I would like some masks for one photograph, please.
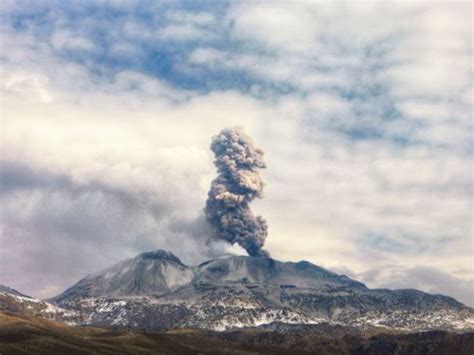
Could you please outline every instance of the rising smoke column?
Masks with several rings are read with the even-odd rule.
[[[267,236],[267,222],[260,216],[254,216],[248,204],[257,197],[261,198],[264,185],[258,170],[266,167],[263,158],[263,151],[254,145],[250,137],[240,128],[222,129],[217,136],[213,137],[211,148],[215,155],[214,163],[217,168],[219,175],[212,181],[205,209],[206,217],[215,230],[215,237],[225,240],[232,244],[237,243],[245,249],[250,256],[270,256],[262,247]]]

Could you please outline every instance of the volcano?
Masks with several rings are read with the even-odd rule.
[[[57,312],[59,319],[63,313],[68,315],[68,322],[84,325],[157,331],[178,328],[195,328],[213,330],[225,330],[276,323],[295,324],[317,324],[326,323],[364,329],[373,327],[400,330],[430,330],[437,329],[461,331],[474,329],[474,310],[447,296],[435,295],[412,289],[389,290],[385,289],[370,289],[363,284],[344,275],[340,275],[306,261],[294,262],[284,262],[265,257],[227,256],[205,262],[196,266],[185,265],[179,258],[167,251],[160,250],[140,254],[101,271],[87,276],[65,291],[49,301],[64,312]]]

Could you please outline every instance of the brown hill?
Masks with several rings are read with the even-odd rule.
[[[171,334],[145,333],[126,331],[114,331],[96,328],[70,327],[58,322],[10,314],[0,313],[0,351],[1,355],[14,354],[49,354],[56,353],[79,354],[193,354],[201,353],[212,354],[224,353],[235,354],[246,354],[251,352],[245,351],[244,348],[224,340],[206,338],[203,334],[191,332],[180,332]]]
[[[339,354],[465,354],[471,355],[474,349],[474,333],[455,334],[441,331],[417,333],[363,334],[347,330],[343,327],[322,326],[267,329],[252,329],[236,331],[220,332],[189,330],[178,330],[161,333],[150,333],[126,331],[118,331],[95,328],[71,327],[59,322],[12,314],[0,313],[0,351],[1,355],[14,354],[47,354],[56,353],[79,354],[236,354],[292,354],[296,353]]]

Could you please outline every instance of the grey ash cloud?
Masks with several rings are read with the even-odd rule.
[[[138,188],[132,189],[96,180],[76,181],[66,172],[56,172],[31,164],[0,160],[0,216],[2,232],[0,236],[0,283],[8,285],[39,298],[53,296],[78,279],[136,253],[160,248],[178,252],[183,259],[191,263],[200,263],[206,258],[205,231],[200,226],[205,224],[179,213],[185,210],[180,203],[180,193],[175,188],[172,195],[161,194],[157,199],[152,192]],[[184,243],[188,246],[187,250],[180,249]],[[180,226],[180,231],[174,226]],[[191,184],[179,183],[186,186]]]
[[[214,162],[219,174],[212,182],[205,208],[205,212],[208,220],[214,229],[214,237],[222,239],[232,244],[237,243],[245,249],[250,256],[269,256],[268,252],[262,249],[268,233],[266,221],[260,216],[254,216],[248,205],[257,197],[261,198],[264,184],[258,170],[266,167],[263,158],[263,151],[255,146],[251,138],[240,128],[225,128],[212,140],[211,149],[214,153],[216,158]]]

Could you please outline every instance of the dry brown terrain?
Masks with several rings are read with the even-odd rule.
[[[63,323],[26,316],[12,314],[0,313],[0,351],[1,355],[14,354],[148,354],[301,354],[307,353],[320,354],[467,354],[471,355],[474,349],[474,333],[455,334],[446,332],[400,333],[385,334],[381,333],[361,334],[349,331],[342,327],[323,326],[310,328],[279,330],[258,329],[223,332],[216,332],[192,330],[178,330],[161,333],[151,333],[68,326]]]

